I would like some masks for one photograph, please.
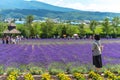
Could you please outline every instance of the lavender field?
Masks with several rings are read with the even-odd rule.
[[[2,65],[6,67],[13,66],[17,67],[21,65],[27,65],[32,64],[38,66],[42,66],[47,67],[53,63],[57,63],[66,64],[73,63],[75,65],[88,65],[92,64],[92,58],[91,45],[92,41],[90,40],[50,40],[44,39],[46,40],[25,40],[23,41],[19,44],[7,44],[9,45],[4,44],[0,44],[0,65]],[[104,40],[103,38],[102,43],[104,45],[104,49],[102,54],[103,62],[104,65],[109,64],[120,64],[120,41],[119,39],[115,40]]]

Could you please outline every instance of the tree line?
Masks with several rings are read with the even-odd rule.
[[[100,22],[96,20],[91,20],[89,24],[86,24],[82,23],[77,25],[73,25],[69,23],[55,23],[52,19],[48,19],[44,22],[33,22],[34,18],[34,16],[32,15],[28,15],[26,18],[25,24],[17,24],[17,29],[21,31],[21,35],[23,35],[25,37],[29,38],[33,37],[37,37],[39,36],[41,38],[52,38],[54,36],[58,36],[63,37],[63,35],[69,36],[72,37],[74,33],[75,34],[78,34],[80,36],[89,35],[96,34],[100,34],[104,37],[109,36],[115,37],[119,37],[120,35],[120,17],[115,17],[111,20],[108,18],[106,18]],[[1,21],[0,24],[0,30],[1,34],[6,28],[7,30],[7,23]],[[2,34],[1,35],[2,37]]]

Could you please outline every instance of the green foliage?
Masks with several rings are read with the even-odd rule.
[[[66,23],[56,23],[51,19],[47,19],[46,22],[33,22],[34,18],[34,16],[32,15],[28,15],[26,18],[26,24],[17,24],[17,29],[21,31],[21,35],[23,35],[25,37],[34,37],[38,35],[39,37],[44,38],[52,38],[53,36],[57,37],[58,36],[63,37],[64,33],[66,36],[67,37],[68,36],[72,37],[74,33],[75,35],[76,33],[80,35],[78,36],[82,36],[81,37],[85,35],[86,34],[90,34],[97,33],[103,35],[103,37],[107,35],[110,35],[115,36],[120,35],[119,18],[120,17],[117,17],[113,18],[112,23],[109,18],[106,18],[103,20],[104,21],[98,24],[98,22],[94,20],[91,20],[90,24],[83,24],[83,23],[79,25],[75,25],[69,24],[70,22],[69,20],[68,23],[64,24]],[[8,24],[3,22],[0,22],[0,31],[1,33],[6,29],[7,29]],[[2,34],[0,34],[1,37],[2,35]]]
[[[64,37],[62,36],[68,34],[66,33],[67,29],[67,26],[65,25],[62,26],[62,32],[61,30],[62,34],[61,36]]]
[[[42,68],[38,67],[31,67],[29,70],[32,75],[39,75],[43,73]]]
[[[54,22],[52,20],[48,19],[47,21],[46,19],[46,22],[41,24],[41,37],[45,38],[49,38],[52,37],[53,33]]]
[[[39,28],[38,24],[34,23],[34,25],[32,22],[34,19],[33,15],[29,15],[28,17],[27,15],[26,22],[26,26],[29,28],[26,30],[29,30],[25,32],[27,32],[27,36],[31,36],[31,37],[41,34],[39,33],[40,27]]]
[[[109,18],[105,18],[102,24],[103,24],[104,28],[103,26],[103,33],[104,31],[107,36],[111,31],[110,22],[109,23]]]
[[[4,67],[2,66],[0,66],[0,74],[1,76],[4,72]]]
[[[64,73],[64,71],[60,69],[56,69],[52,68],[53,69],[49,69],[49,73],[52,75],[56,75],[60,73]]]
[[[98,34],[102,34],[103,32],[102,31],[102,27],[103,26],[99,25],[97,27],[96,25],[95,33]]]
[[[82,67],[74,67],[70,69],[70,73],[88,73],[88,71],[86,67],[80,66]]]
[[[7,75],[9,75],[13,73],[19,74],[20,72],[20,70],[18,68],[8,67],[6,71],[7,73]]]
[[[76,26],[68,25],[66,30],[66,34],[71,37],[74,35],[72,34],[78,33],[78,27]]]
[[[65,71],[66,69],[66,65],[64,63],[58,62],[54,62],[52,63],[48,66],[48,70],[55,69],[61,70]]]
[[[7,29],[7,23],[1,22],[0,23],[0,37],[4,34],[1,34],[3,31]]]
[[[83,74],[79,73],[74,73],[73,75],[76,80],[86,80]]]
[[[22,36],[23,35],[25,37],[29,37],[30,35],[30,31],[29,27],[28,27],[25,25],[17,25],[17,29],[20,30]]]
[[[72,80],[68,77],[69,76],[64,73],[59,73],[57,76],[59,80]]]
[[[112,19],[112,23],[113,29],[112,29],[115,36],[116,38],[116,34],[117,34],[119,30],[120,18],[119,17],[115,17]]]
[[[85,26],[82,22],[82,24],[80,24],[78,28],[80,32],[80,35],[84,36],[86,33],[84,25]]]
[[[45,73],[44,74],[43,73],[41,77],[43,78],[40,80],[51,80],[51,77],[49,73]]]
[[[118,27],[119,27],[120,22],[120,18],[117,16],[112,19],[112,23],[113,27],[117,28]]]
[[[97,25],[97,22],[95,20],[91,20],[93,21],[90,21],[90,29],[93,33],[94,35],[95,33],[95,29]]]
[[[33,78],[32,74],[28,73],[24,75],[24,79],[27,80],[34,80],[34,76]]]
[[[34,35],[36,36],[37,35],[41,35],[42,31],[41,30],[41,23],[35,22],[36,23],[32,23],[33,27],[35,28],[34,31]]]
[[[109,65],[111,64],[107,65],[103,68],[105,68],[104,72],[106,70],[112,71],[111,72],[119,74],[120,72],[120,65],[119,64],[113,65]]]
[[[24,73],[28,72],[29,69],[28,66],[24,65],[20,65],[19,68],[19,69],[22,75],[22,73]]]
[[[33,19],[34,21],[34,16],[32,15],[28,15],[26,18],[26,24],[29,26],[31,26]]]

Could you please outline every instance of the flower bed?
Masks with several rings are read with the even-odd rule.
[[[83,74],[79,73],[70,74],[60,73],[56,75],[51,75],[48,73],[44,73],[41,75],[33,75],[29,73],[25,73],[27,74],[17,76],[12,73],[13,74],[7,75],[2,75],[0,76],[0,80],[106,80],[104,79],[109,80],[120,80],[120,73],[119,75],[111,72],[107,70],[103,73],[101,73],[105,75],[100,75],[100,74],[93,72],[95,71],[91,71],[87,74]],[[11,76],[12,75],[14,76]]]

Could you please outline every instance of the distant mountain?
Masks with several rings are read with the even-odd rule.
[[[37,1],[33,0],[35,1],[31,1],[19,0],[1,0],[0,3],[0,9],[42,9],[54,11],[60,11],[64,12],[73,11],[79,11],[77,10],[76,10],[68,8],[59,7],[55,6],[45,3]]]
[[[59,7],[48,4],[42,2],[34,1],[36,0],[32,1],[18,0],[1,0],[0,3],[0,14],[2,17],[3,18],[11,18],[9,17],[16,18],[24,18],[29,15],[34,15],[36,19],[41,19],[41,17],[54,18],[58,18],[64,20],[102,20],[106,17],[110,17],[111,19],[116,16],[120,16],[120,13],[116,13],[104,12],[95,12],[87,11],[83,11],[67,8]]]
[[[110,17],[110,19],[111,19],[116,16],[120,16],[120,14],[118,13],[111,13],[103,12],[105,13],[101,12],[97,12],[83,11],[78,11],[74,12],[76,11],[70,12],[66,12],[54,11],[42,9],[36,9],[38,10],[32,9],[16,9],[12,10],[10,9],[8,10],[4,10],[0,11],[0,16],[1,14],[3,18],[11,18],[9,17],[16,18],[24,18],[29,15],[34,15],[35,19],[41,19],[42,17],[53,18],[58,18],[62,20],[102,20],[106,17]]]

